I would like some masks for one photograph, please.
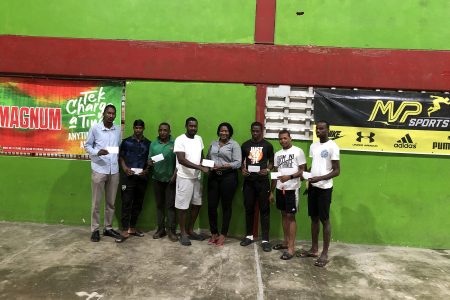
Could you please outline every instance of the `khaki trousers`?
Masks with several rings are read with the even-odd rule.
[[[114,216],[115,206],[115,200],[117,192],[117,188],[119,183],[119,173],[113,174],[103,174],[92,171],[91,178],[92,198],[91,221],[91,231],[99,230],[100,216],[100,204],[105,192],[105,201],[104,224],[105,229],[112,229],[112,221]]]

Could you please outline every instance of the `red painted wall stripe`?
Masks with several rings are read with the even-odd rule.
[[[450,90],[450,51],[390,50],[262,45],[177,43],[137,41],[83,39],[12,36],[0,36],[0,72],[10,74],[49,75],[58,76],[131,79],[148,79],[184,81],[225,82],[298,85],[397,89],[428,90]]]
[[[255,29],[255,38],[254,36],[255,43],[272,44],[274,43],[275,18],[276,6],[276,0],[257,0],[256,3]]]
[[[276,0],[257,0],[256,3],[255,28],[255,34],[254,39],[257,44],[274,44],[275,17],[276,13]],[[263,124],[264,124],[264,119],[265,100],[267,85],[261,84],[256,84],[256,114],[255,119]],[[259,213],[259,206],[257,201],[255,204],[253,231],[253,235],[255,239],[258,235]]]

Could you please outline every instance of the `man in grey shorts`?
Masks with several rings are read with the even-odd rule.
[[[190,240],[202,240],[205,238],[193,232],[193,227],[198,215],[202,202],[202,195],[200,181],[201,171],[206,173],[210,170],[206,167],[200,165],[203,158],[203,151],[204,145],[201,137],[196,135],[198,128],[198,121],[193,117],[189,117],[185,123],[186,132],[175,139],[174,150],[177,158],[176,165],[177,171],[175,206],[178,211],[178,215],[181,234],[180,243],[185,246],[191,246]],[[186,213],[190,206],[191,210],[191,218],[189,226],[186,229]]]

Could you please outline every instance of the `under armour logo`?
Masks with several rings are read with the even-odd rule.
[[[357,136],[356,141],[361,142],[362,139],[369,139],[369,143],[371,143],[375,141],[374,139],[375,133],[371,132],[370,132],[368,136],[366,136],[362,135],[362,132],[357,132]]]

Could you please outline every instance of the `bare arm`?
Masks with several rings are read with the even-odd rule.
[[[295,173],[291,175],[284,175],[277,178],[283,183],[289,180],[296,178],[301,178],[303,181],[303,177],[302,174],[304,170],[306,170],[307,165],[305,164],[298,166],[298,171]]]
[[[126,175],[130,176],[134,174],[134,171],[133,171],[126,165],[125,160],[121,157],[120,156],[119,161],[121,166]]]
[[[185,154],[185,152],[176,152],[176,155],[179,163],[184,166],[188,168],[199,170],[206,173],[210,170],[208,168],[200,165],[195,164],[186,159]],[[203,158],[203,151],[202,153],[202,160]]]

